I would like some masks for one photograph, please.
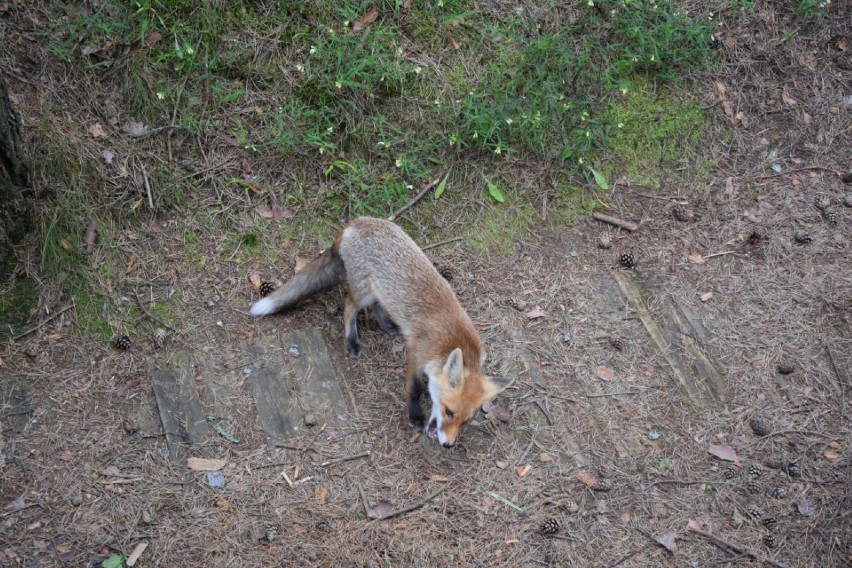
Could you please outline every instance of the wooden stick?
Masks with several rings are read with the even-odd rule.
[[[142,311],[144,315],[153,321],[175,333],[175,329],[171,326],[167,324],[153,314],[144,306],[135,290],[133,290],[134,295],[136,302],[138,306]]]
[[[593,214],[594,218],[600,221],[611,224],[620,228],[622,228],[632,232],[638,231],[639,227],[637,224],[608,215],[597,212]]]
[[[357,459],[367,457],[370,455],[370,451],[366,451],[359,454],[352,455],[348,456],[344,456],[320,463],[320,467],[325,467]]]
[[[368,501],[363,489],[359,483],[355,485],[358,487],[359,494],[364,508],[365,515],[369,517],[369,506]]]
[[[715,253],[709,255],[703,256],[703,259],[707,259],[720,256],[731,254],[735,253],[737,251],[725,251],[721,252]]]
[[[642,394],[642,391],[637,391],[621,391],[612,393],[590,394],[586,395],[587,398],[607,397],[611,396],[628,395],[633,395]]]
[[[143,179],[146,190],[149,207],[153,212],[154,206],[151,187],[150,182],[145,168],[143,165],[142,170]]]
[[[445,485],[434,492],[428,495],[419,501],[407,506],[391,512],[377,520],[384,520],[409,512],[425,505],[445,490],[447,486]]]
[[[126,565],[129,567],[133,567],[139,559],[144,551],[148,547],[148,543],[143,541],[138,544],[134,549],[130,556],[126,559]]]
[[[778,568],[788,568],[787,566],[763,555],[742,544],[732,541],[727,540],[715,535],[696,528],[688,527],[688,530],[704,537],[708,539],[715,544],[723,546],[742,554],[747,555],[759,561]]]
[[[448,244],[461,240],[465,237],[455,237],[450,239],[449,239],[421,247],[421,250],[427,250]]]
[[[399,216],[410,208],[420,200],[431,189],[439,184],[444,175],[444,174],[436,178],[431,182],[411,200],[394,214],[388,217],[388,220],[395,221]]]
[[[74,303],[61,309],[45,319],[36,325],[26,330],[17,336],[13,337],[13,341],[16,341],[33,333],[68,310],[74,307]]]

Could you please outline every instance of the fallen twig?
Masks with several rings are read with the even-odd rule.
[[[42,327],[62,314],[67,311],[74,307],[74,303],[61,309],[45,319],[36,325],[26,330],[17,336],[13,337],[13,341],[16,341],[33,333],[38,330]]]
[[[724,252],[713,253],[702,257],[704,260],[715,257],[731,254],[735,253],[737,251],[722,251]]]
[[[446,489],[447,485],[444,485],[434,492],[428,495],[419,501],[405,507],[392,511],[376,520],[385,520],[414,510],[423,506],[436,497]]]
[[[356,485],[358,489],[359,493],[364,509],[365,515],[369,517],[369,504],[366,496],[363,489],[359,483]]]
[[[455,242],[462,240],[465,237],[456,237],[435,243],[434,243],[421,247],[421,250],[427,250]]]
[[[137,304],[142,311],[144,315],[153,321],[164,327],[168,329],[174,333],[175,329],[171,326],[167,324],[153,314],[144,306],[135,290],[133,292]]]
[[[388,220],[395,221],[399,216],[410,208],[420,200],[430,190],[439,184],[444,175],[443,173],[438,177],[436,178],[423,189],[411,200],[395,213],[388,217]]]
[[[613,396],[624,395],[635,395],[642,394],[642,392],[633,390],[634,391],[622,391],[611,393],[589,394],[586,395],[587,398],[593,398]]]
[[[664,480],[658,480],[649,484],[649,485],[643,487],[649,488],[653,487],[657,485],[672,484],[684,485],[707,484],[721,485],[727,483],[723,481],[696,480],[668,479]]]
[[[144,166],[142,166],[142,172],[143,180],[146,191],[149,206],[150,210],[154,211],[154,206],[151,186],[149,178],[146,170]]]
[[[366,457],[370,456],[370,451],[366,451],[361,453],[353,455],[341,457],[326,461],[319,464],[320,467],[325,467],[349,461]]]
[[[627,230],[633,232],[638,231],[639,227],[638,225],[632,222],[623,220],[612,216],[600,213],[594,213],[593,217],[598,220]]]
[[[535,442],[535,437],[533,436],[525,449],[519,458],[516,462],[515,466],[520,466],[521,464],[526,458],[533,446]]]
[[[655,195],[631,191],[632,194],[651,199],[661,200],[665,201],[676,200],[683,200],[687,199],[683,196],[677,195]]]
[[[752,181],[776,178],[798,172],[812,170],[818,170],[827,171],[833,173],[839,177],[844,177],[841,173],[832,168],[818,165],[814,165],[810,166],[805,166],[798,168],[788,170],[788,171],[770,175],[745,178],[745,181]]]
[[[744,545],[737,542],[731,541],[699,529],[688,526],[688,530],[706,538],[718,546],[719,545],[726,547],[738,553],[747,555],[757,560],[778,568],[788,568],[787,566],[767,557],[752,549]]]

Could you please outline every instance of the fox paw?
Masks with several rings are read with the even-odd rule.
[[[354,341],[347,340],[345,345],[345,349],[348,356],[354,359],[360,358],[361,352],[361,348],[360,343],[357,339]]]

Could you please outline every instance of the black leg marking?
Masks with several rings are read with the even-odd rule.
[[[380,327],[385,333],[392,336],[397,335],[400,333],[399,327],[393,321],[384,309],[379,303],[375,303],[373,306],[374,313]]]
[[[358,335],[357,329],[354,325],[350,327],[350,332],[346,335],[345,344],[346,353],[353,358],[359,358],[361,354],[361,347]]]
[[[425,418],[422,407],[420,398],[423,390],[421,381],[419,376],[415,376],[408,394],[409,394],[408,409],[410,423],[416,428],[422,430],[425,426]]]

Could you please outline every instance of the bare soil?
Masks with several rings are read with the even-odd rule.
[[[212,262],[198,273],[185,273],[180,250],[195,219],[159,219],[120,243],[144,271],[143,306],[178,289],[180,314],[161,350],[147,337],[136,337],[129,351],[117,351],[102,341],[68,334],[61,317],[0,351],[2,449],[0,465],[0,566],[97,566],[113,552],[129,555],[140,542],[149,543],[137,566],[735,566],[750,563],[793,567],[852,566],[852,361],[851,210],[843,205],[852,159],[852,76],[847,65],[852,44],[852,21],[807,26],[783,44],[767,31],[780,24],[773,3],[759,3],[757,16],[721,34],[724,65],[698,85],[724,153],[710,178],[652,193],[623,179],[608,194],[606,213],[640,224],[633,234],[588,219],[573,227],[544,226],[519,235],[509,254],[470,250],[460,241],[429,250],[436,263],[449,268],[454,288],[483,334],[491,373],[515,376],[516,383],[468,426],[456,448],[446,450],[408,427],[402,390],[403,345],[366,319],[361,360],[343,356],[341,316],[331,313],[340,293],[331,292],[290,313],[257,321],[245,313],[258,292],[226,266]],[[323,334],[342,396],[343,412],[308,427],[306,414],[327,415],[301,400],[292,417],[299,430],[276,446],[260,425],[245,354],[255,345],[272,345],[262,356],[286,355],[286,333],[312,328]],[[199,456],[224,459],[223,487],[212,487],[208,475],[174,463],[152,386],[151,365],[178,365],[177,356],[189,356],[201,411],[238,444],[216,434],[191,450]],[[17,50],[9,50],[0,62],[15,69],[9,85],[22,116],[39,116],[36,91]],[[297,255],[310,254],[325,245],[308,237],[288,245],[275,264],[253,267],[268,278],[287,278]],[[407,221],[420,229],[416,239],[427,243],[433,221],[416,216],[417,205]],[[637,266],[625,269],[618,260],[632,251]],[[374,515],[416,506],[388,519],[370,519]],[[688,221],[674,218],[676,204],[687,207]],[[559,522],[555,535],[541,531],[550,518]],[[603,234],[612,236],[612,249],[597,244]]]

